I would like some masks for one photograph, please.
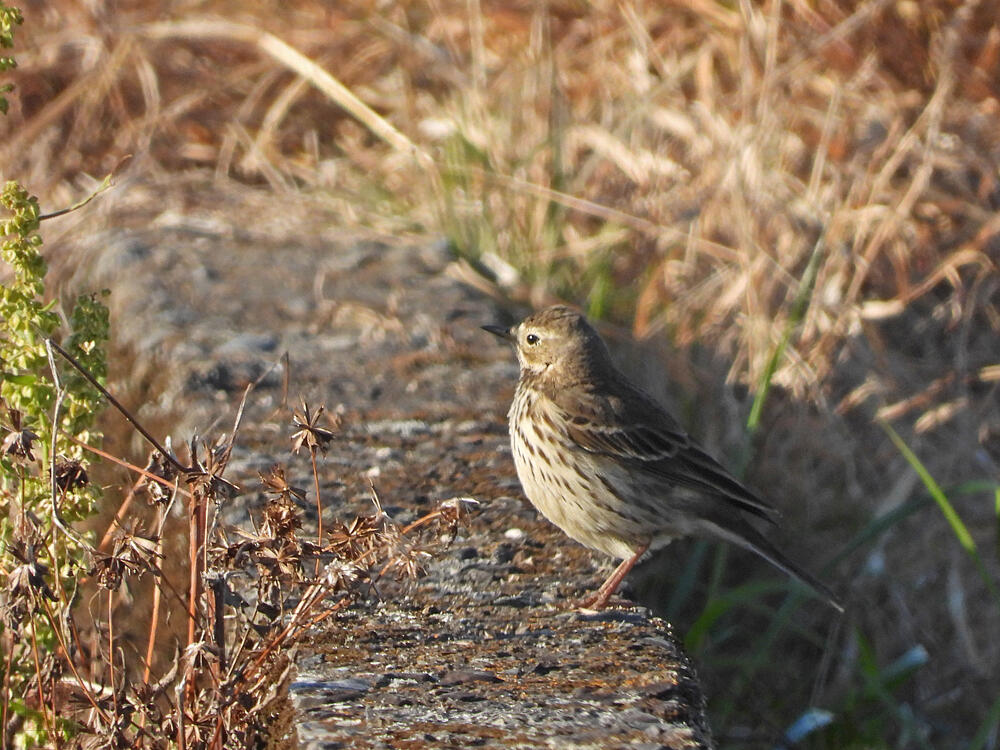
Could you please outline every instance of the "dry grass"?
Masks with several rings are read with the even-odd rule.
[[[821,258],[806,319],[774,381],[800,394],[819,395],[844,341],[928,296],[951,325],[978,314],[995,327],[1000,316],[983,280],[995,271],[998,133],[996,129],[1000,45],[987,3],[915,5],[868,2],[851,9],[828,3],[813,11],[801,3],[735,8],[710,3],[636,4],[554,2],[547,13],[530,5],[471,3],[471,10],[397,2],[376,13],[366,2],[342,3],[333,11],[311,1],[241,12],[225,3],[174,3],[155,14],[141,3],[100,16],[60,3],[28,4],[14,108],[0,155],[7,169],[56,201],[78,194],[80,175],[111,172],[129,155],[128,175],[209,165],[219,175],[267,183],[283,191],[306,186],[331,189],[348,219],[394,227],[445,227],[467,254],[496,253],[522,270],[526,288],[514,290],[538,302],[548,288],[581,297],[602,283],[631,292],[610,305],[620,315],[632,310],[639,337],[668,326],[676,343],[709,342],[733,358],[732,378],[757,381],[786,321],[787,309],[817,241]]]
[[[843,540],[870,518],[899,509],[919,489],[872,417],[894,422],[944,485],[995,478],[996,466],[976,444],[976,434],[998,424],[996,340],[1000,334],[1000,31],[994,2],[652,2],[361,2],[318,3],[121,2],[114,11],[53,0],[27,3],[11,115],[0,126],[0,164],[54,206],[72,202],[95,176],[114,170],[143,179],[194,168],[213,170],[217,177],[268,185],[291,200],[299,190],[325,192],[345,220],[396,232],[446,232],[464,260],[506,294],[536,305],[557,296],[573,299],[647,337],[664,330],[678,347],[702,346],[731,364],[727,378],[758,388],[769,379],[789,398],[820,405],[820,415],[789,411],[784,397],[767,424],[771,438],[760,450],[791,476],[761,476],[803,503],[802,515],[840,529],[821,538]],[[957,709],[972,728],[997,695],[980,689],[983,663],[1000,664],[996,613],[938,517],[921,510],[866,545],[867,559],[844,569],[863,608],[856,620],[884,665],[917,643],[927,643],[936,664],[915,679],[904,699],[939,719]],[[997,532],[990,505],[973,493],[959,507],[981,547],[993,548]],[[788,347],[770,378],[767,364],[788,331]],[[806,284],[801,322],[793,302]]]

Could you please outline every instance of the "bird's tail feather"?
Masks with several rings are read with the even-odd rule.
[[[711,524],[714,534],[736,545],[755,553],[779,569],[797,579],[811,588],[839,612],[844,612],[844,607],[830,589],[813,575],[787,557],[769,540],[748,522],[741,518],[737,529],[728,528],[715,524]]]

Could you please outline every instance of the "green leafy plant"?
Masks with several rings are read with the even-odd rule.
[[[5,641],[3,724],[6,728],[16,715],[26,739],[42,733],[51,735],[56,727],[54,719],[27,701],[29,683],[49,666],[57,641],[52,624],[52,603],[70,601],[75,589],[75,575],[84,562],[88,546],[64,524],[92,515],[99,494],[88,482],[84,444],[95,444],[102,437],[93,427],[102,407],[99,393],[82,378],[57,380],[45,341],[62,333],[67,348],[101,378],[106,370],[104,345],[108,337],[108,310],[94,294],[79,297],[65,326],[56,311],[56,301],[45,301],[46,264],[40,253],[38,201],[16,182],[8,182],[0,196],[0,203],[8,214],[0,223],[3,263],[10,269],[6,281],[0,285],[0,318],[5,322],[0,347],[3,446],[0,461],[0,564],[9,578],[0,624]]]
[[[44,677],[54,677],[54,652],[60,644],[53,624],[54,604],[71,601],[75,593],[75,575],[84,562],[87,543],[64,524],[91,515],[98,493],[88,482],[84,444],[95,444],[102,436],[93,428],[101,409],[100,394],[81,377],[59,381],[46,342],[52,337],[63,337],[66,347],[100,378],[106,374],[105,343],[108,337],[108,310],[95,295],[80,296],[65,323],[57,313],[57,300],[45,300],[46,263],[39,251],[41,215],[37,199],[16,182],[7,182],[0,196],[5,215],[0,222],[0,258],[6,267],[0,287],[0,403],[3,439],[0,457],[0,569],[6,576],[6,595],[0,607],[0,637],[3,645],[1,727],[19,732],[27,746],[64,732],[67,725],[46,709],[39,686]],[[22,22],[20,11],[0,5],[0,47],[11,47],[13,27]],[[0,111],[6,112],[8,102],[1,96],[10,90],[10,85],[0,88]],[[14,60],[0,57],[0,71],[14,67]]]
[[[13,33],[14,27],[23,23],[23,17],[20,10],[16,8],[12,8],[0,3],[0,49],[10,49],[13,45]],[[6,114],[8,110],[8,101],[4,95],[12,90],[12,84],[0,85],[0,112]],[[0,56],[0,72],[16,68],[16,61],[11,56]]]

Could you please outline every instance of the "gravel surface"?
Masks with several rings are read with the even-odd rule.
[[[325,623],[297,654],[298,672],[291,689],[301,748],[352,747],[710,747],[701,689],[668,624],[627,603],[596,615],[575,611],[570,603],[595,587],[611,567],[544,522],[520,494],[507,444],[505,415],[518,372],[511,352],[478,327],[504,315],[493,302],[458,281],[447,249],[432,240],[393,242],[346,233],[315,204],[274,207],[274,195],[193,183],[164,188],[135,185],[104,221],[105,230],[73,234],[62,241],[90,271],[87,279],[110,288],[118,352],[116,378],[138,389],[139,415],[148,424],[163,423],[178,441],[227,429],[245,383],[257,380],[228,477],[245,489],[240,501],[225,511],[227,522],[239,523],[260,500],[257,472],[288,461],[289,431],[283,400],[323,405],[342,419],[336,441],[320,466],[327,522],[369,510],[372,485],[390,516],[404,524],[452,496],[478,500],[458,538],[428,564],[425,576],[408,585],[391,583]],[[292,484],[313,487],[307,458],[289,463]],[[311,494],[303,509],[308,523],[316,523]]]

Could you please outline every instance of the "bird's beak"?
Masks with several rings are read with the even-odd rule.
[[[499,337],[509,341],[513,341],[513,335],[511,329],[500,326],[492,325],[481,326],[482,329],[491,333]]]

